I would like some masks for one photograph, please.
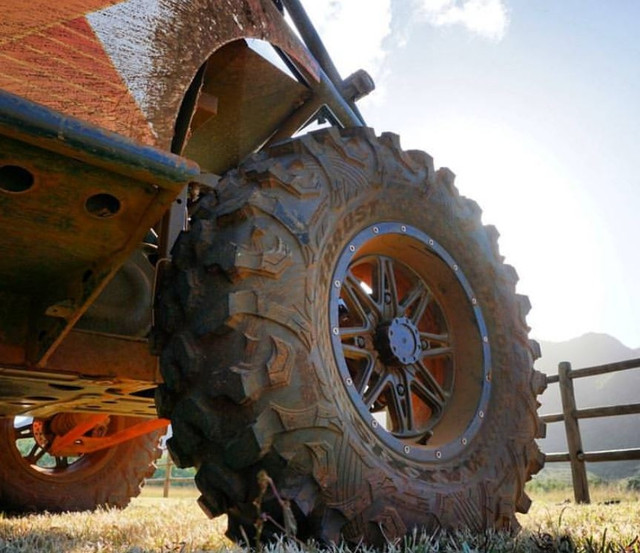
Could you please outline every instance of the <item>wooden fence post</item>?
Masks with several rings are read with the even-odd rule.
[[[172,459],[168,454],[165,465],[165,475],[163,487],[163,497],[166,498],[169,496],[169,491],[171,479],[172,465]]]
[[[559,381],[564,419],[571,467],[572,479],[574,491],[574,498],[577,503],[590,503],[590,498],[585,464],[578,419],[576,417],[576,406],[573,382],[571,376],[571,364],[568,362],[561,362],[558,369]]]

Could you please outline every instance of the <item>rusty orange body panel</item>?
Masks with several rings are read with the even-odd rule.
[[[83,0],[35,1],[27,7],[12,0],[0,0],[0,89],[57,112],[45,139],[32,132],[32,122],[43,115],[25,110],[26,132],[18,131],[11,120],[0,123],[0,253],[4,261],[0,268],[0,357],[0,414],[47,416],[64,406],[76,412],[95,410],[149,417],[154,388],[160,381],[157,359],[150,352],[146,339],[84,328],[78,333],[76,325],[137,248],[148,230],[157,224],[186,183],[152,174],[144,168],[114,164],[113,152],[123,150],[130,161],[155,153],[136,151],[136,145],[170,150],[182,104],[198,73],[209,64],[191,118],[189,156],[209,171],[222,172],[266,141],[310,96],[307,84],[320,82],[320,67],[282,17],[272,0],[190,0]],[[257,39],[270,43],[296,63],[298,80],[278,70],[250,48],[244,39]],[[90,145],[69,147],[86,139],[74,131],[85,124]],[[23,188],[16,170],[25,172],[32,180]],[[110,139],[119,143],[112,153]],[[98,208],[89,207],[98,198]]]
[[[200,67],[213,53],[227,43],[249,37],[264,40],[276,45],[302,64],[310,78],[318,79],[317,64],[288,28],[282,25],[281,16],[270,0],[246,0],[242,2],[162,0],[158,2],[143,0],[112,1],[108,0],[63,0],[53,3],[40,0],[26,7],[11,0],[0,0],[0,88],[149,145],[169,148],[177,115],[186,91]]]

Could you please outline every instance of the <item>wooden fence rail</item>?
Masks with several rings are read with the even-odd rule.
[[[169,497],[169,494],[171,483],[180,482],[187,482],[194,483],[194,478],[190,476],[186,477],[177,477],[172,475],[172,467],[175,466],[170,456],[168,454],[165,462],[157,465],[158,468],[165,468],[165,475],[161,478],[149,478],[144,482],[152,484],[161,483],[163,484],[163,497],[165,498]]]
[[[546,462],[570,462],[575,502],[580,503],[590,503],[590,497],[587,479],[586,462],[595,462],[631,460],[640,460],[640,448],[590,452],[583,452],[582,440],[579,425],[579,419],[633,414],[640,414],[640,404],[635,404],[600,407],[588,409],[577,409],[573,383],[573,379],[605,374],[625,370],[640,368],[640,358],[621,362],[573,370],[569,362],[563,362],[559,364],[557,375],[547,376],[547,383],[559,383],[563,413],[545,415],[541,417],[544,422],[549,423],[564,421],[567,440],[568,452],[546,454]]]

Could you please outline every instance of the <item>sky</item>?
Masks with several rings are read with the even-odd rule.
[[[483,210],[483,222],[498,227],[500,251],[519,274],[518,292],[529,296],[533,307],[528,317],[532,338],[559,342],[590,332],[608,333],[629,347],[640,348],[640,168],[635,167],[640,157],[640,2],[633,0],[374,0],[303,1],[343,78],[359,68],[366,69],[376,80],[377,90],[358,104],[368,124],[378,132],[393,131],[400,135],[404,149],[423,149],[433,156],[436,165],[453,169],[460,193],[477,201]]]

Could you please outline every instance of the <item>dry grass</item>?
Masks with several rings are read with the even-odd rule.
[[[238,550],[224,536],[225,521],[222,517],[211,522],[202,512],[193,499],[161,499],[142,497],[133,500],[130,506],[123,511],[113,510],[54,515],[44,514],[13,518],[0,518],[0,551],[8,553],[29,552],[55,553],[124,552],[128,553],[217,551]]]
[[[223,517],[210,522],[195,504],[196,491],[186,488],[172,490],[173,498],[161,499],[161,488],[149,488],[124,511],[104,510],[93,513],[50,515],[35,515],[18,518],[0,518],[0,551],[8,553],[26,552],[59,553],[92,553],[96,552],[157,553],[232,552],[239,553],[243,550],[222,537],[226,523]],[[415,536],[411,539],[390,544],[386,549],[391,553],[399,552],[424,553],[431,551],[447,551],[468,553],[520,551],[524,553],[557,551],[595,553],[633,552],[640,553],[640,495],[609,487],[594,489],[592,505],[576,505],[567,501],[571,496],[570,489],[534,495],[534,503],[529,514],[519,518],[524,530],[515,538],[502,534],[439,536]],[[267,552],[280,552],[319,551],[313,545],[302,547],[295,544],[280,543],[268,548]],[[367,552],[366,548],[334,547],[333,553]]]

